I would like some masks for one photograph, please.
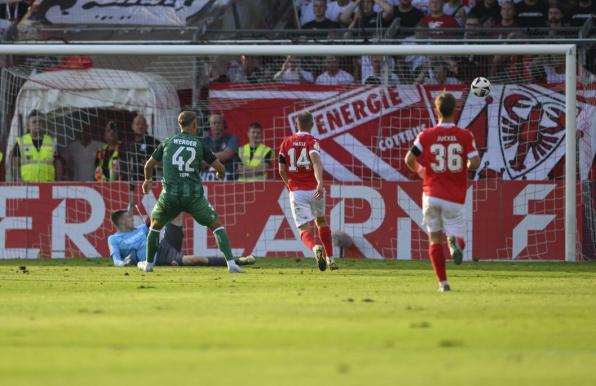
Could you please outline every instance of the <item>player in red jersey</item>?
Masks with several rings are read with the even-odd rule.
[[[296,225],[300,232],[302,241],[315,255],[319,269],[323,271],[329,267],[332,271],[338,268],[333,256],[331,232],[325,217],[325,190],[323,184],[323,168],[319,152],[320,148],[318,140],[310,134],[313,124],[312,113],[302,112],[297,115],[296,123],[298,132],[284,139],[281,145],[279,155],[279,174],[289,190],[290,203],[293,217]],[[317,244],[311,226],[312,220],[315,220],[319,236],[323,246]]]
[[[454,123],[456,100],[452,94],[443,93],[435,98],[435,107],[439,120],[439,124],[420,133],[405,158],[406,165],[423,179],[423,222],[429,235],[429,256],[440,284],[440,291],[449,291],[450,287],[447,278],[442,243],[446,236],[449,249],[456,264],[462,264],[465,230],[465,218],[464,207],[467,188],[467,171],[479,167],[480,160],[473,134],[468,130],[457,127]]]

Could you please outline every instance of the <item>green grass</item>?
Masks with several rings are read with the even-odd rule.
[[[429,263],[384,261],[341,261],[340,271],[319,273],[310,259],[300,263],[289,260],[263,259],[245,275],[231,275],[221,268],[157,268],[153,274],[144,274],[132,268],[111,268],[106,260],[0,261],[0,385],[83,385],[257,385],[261,386],[396,385],[592,385],[596,384],[596,264],[477,263],[448,268],[454,292],[439,294]]]

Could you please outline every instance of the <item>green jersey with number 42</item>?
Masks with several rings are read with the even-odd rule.
[[[199,192],[202,194],[202,181],[200,177],[202,160],[209,164],[213,163],[216,159],[215,155],[208,149],[201,139],[194,135],[182,132],[174,136],[167,139],[161,143],[151,156],[156,160],[162,162],[163,172],[163,188],[165,193],[179,195],[193,195]]]

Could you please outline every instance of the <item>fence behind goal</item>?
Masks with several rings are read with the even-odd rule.
[[[140,191],[143,164],[158,142],[176,132],[176,114],[183,109],[193,109],[201,118],[201,135],[214,139],[214,151],[222,151],[220,133],[241,148],[248,143],[247,128],[256,121],[262,128],[262,142],[272,150],[266,160],[267,180],[241,182],[244,173],[238,153],[228,162],[226,181],[220,183],[208,168],[203,173],[208,197],[228,229],[236,253],[275,256],[308,255],[292,222],[287,193],[275,170],[276,154],[284,137],[296,131],[294,116],[305,109],[315,118],[314,135],[320,139],[326,179],[328,216],[333,231],[346,233],[354,243],[343,250],[345,256],[375,258],[426,259],[427,243],[421,220],[421,183],[407,170],[403,160],[417,133],[438,123],[432,104],[435,97],[446,89],[459,99],[457,124],[474,132],[481,157],[481,168],[472,174],[466,205],[468,227],[466,259],[563,259],[565,255],[565,209],[566,197],[565,175],[567,104],[565,97],[565,55],[532,55],[521,51],[516,55],[482,55],[472,52],[458,53],[456,47],[440,56],[401,51],[402,55],[358,55],[350,47],[322,56],[280,56],[287,47],[279,47],[275,55],[158,55],[118,55],[16,56],[8,67],[2,69],[0,118],[4,129],[1,143],[8,181],[0,186],[0,257],[107,256],[107,236],[115,231],[109,222],[109,212],[137,205],[137,222],[150,212],[159,191],[143,196]],[[594,211],[596,84],[594,77],[580,66],[577,73],[576,118],[576,209],[577,239],[574,252],[578,259],[593,259],[596,241]],[[39,117],[40,128],[57,142],[55,166],[64,167],[60,183],[24,183],[20,164],[26,156],[15,157],[15,143],[32,130],[31,114]],[[217,255],[214,241],[205,229],[186,219],[185,253]],[[485,76],[493,83],[490,97],[479,98],[469,92],[469,82],[477,76]],[[118,146],[118,157],[109,158],[109,166],[96,160],[97,149],[107,141]],[[217,117],[223,117],[223,128],[210,128],[217,125]]]

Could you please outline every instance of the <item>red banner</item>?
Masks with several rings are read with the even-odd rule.
[[[221,111],[228,124],[228,130],[239,136],[241,144],[246,142],[246,129],[251,122],[258,121],[264,128],[265,143],[276,150],[284,137],[295,131],[294,122],[296,113],[303,110],[312,112],[315,122],[313,134],[321,140],[322,156],[327,176],[341,182],[384,181],[406,181],[409,174],[403,160],[416,135],[425,128],[437,124],[431,101],[446,87],[408,85],[347,87],[273,84],[257,85],[216,83],[211,85],[209,102],[211,111]],[[473,179],[496,177],[507,180],[546,180],[563,176],[565,131],[565,100],[562,85],[493,85],[490,97],[480,98],[468,93],[468,85],[453,85],[446,88],[459,100],[457,124],[470,130],[474,133],[481,157],[481,167]],[[596,137],[593,133],[593,126],[596,122],[596,85],[579,85],[577,100],[578,147],[581,180],[589,179],[596,153]]]
[[[108,256],[107,237],[115,231],[109,220],[110,211],[127,207],[129,200],[129,186],[123,183],[59,183],[27,185],[0,184],[0,258],[22,258],[87,256],[85,257]],[[480,180],[469,187],[466,211],[468,227],[466,258],[477,257],[483,259],[551,259],[560,260],[564,258],[564,215],[563,186],[561,182],[504,181],[500,184]],[[332,230],[342,230],[352,237],[355,246],[344,251],[346,256],[374,258],[427,259],[427,237],[421,226],[421,182],[386,182],[379,186],[349,183],[328,185],[327,214]],[[227,229],[236,255],[279,256],[311,255],[303,247],[291,217],[287,192],[281,182],[258,183],[206,183],[208,199],[214,205]],[[186,218],[184,253],[208,256],[217,255],[215,242],[207,230]],[[131,199],[138,204],[143,215],[150,212],[156,200],[156,193],[143,196],[137,188]],[[143,221],[140,215],[136,217],[139,224]]]

